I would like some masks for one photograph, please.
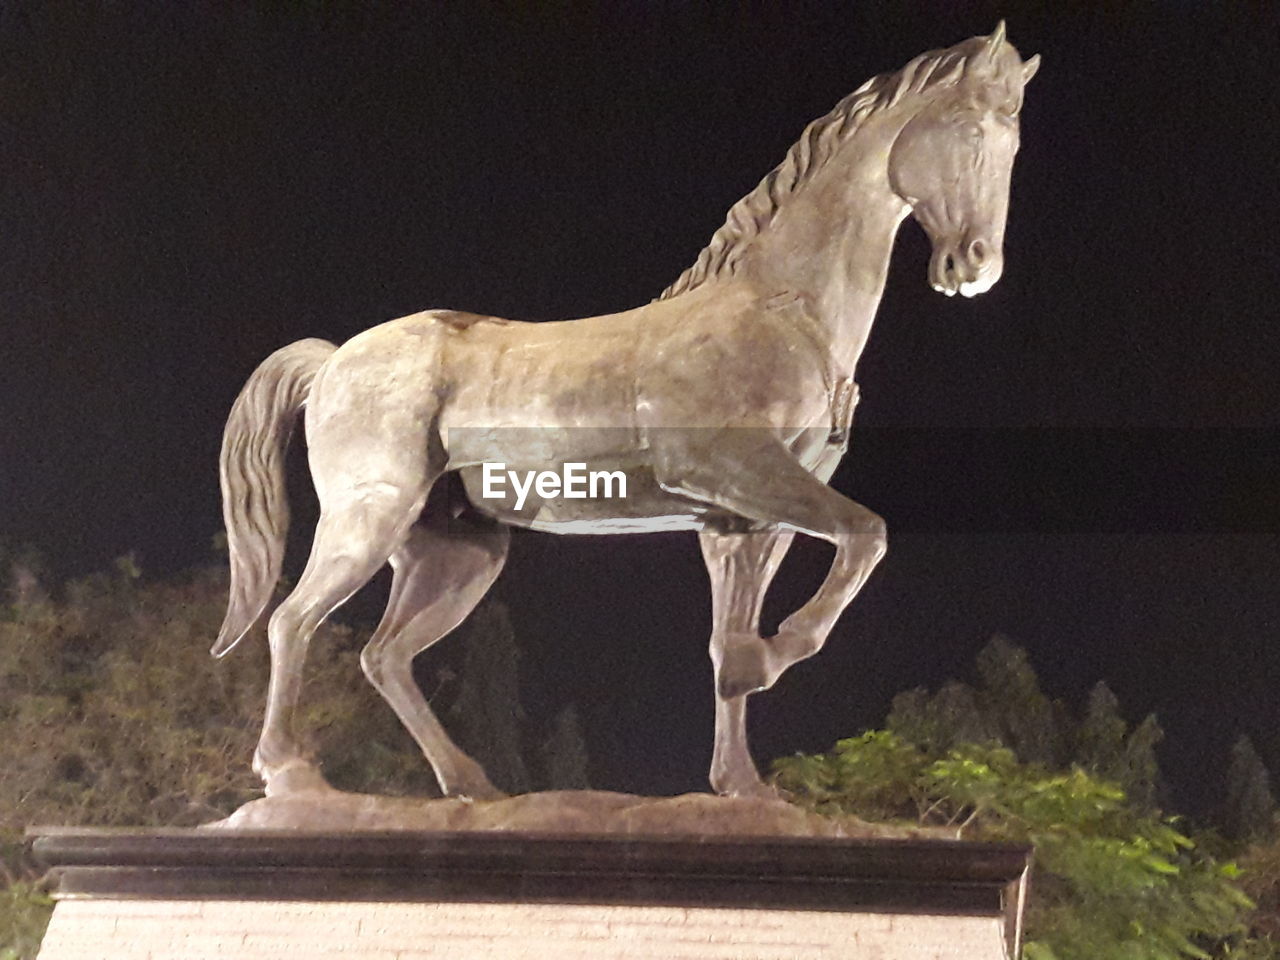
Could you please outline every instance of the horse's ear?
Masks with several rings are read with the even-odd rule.
[[[987,40],[985,51],[988,60],[994,63],[998,55],[1000,49],[1005,42],[1006,38],[1006,25],[1003,19],[999,21],[993,33]]]
[[[1039,69],[1041,59],[1039,54],[1036,54],[1026,60],[1022,65],[1022,77],[1024,85],[1031,80]]]

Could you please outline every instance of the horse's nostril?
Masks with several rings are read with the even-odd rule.
[[[956,272],[956,265],[953,255],[947,254],[944,259],[943,264],[943,274],[947,277],[953,276]]]
[[[968,255],[970,262],[977,266],[981,266],[986,260],[987,249],[982,240],[974,240],[969,246],[968,251]]]

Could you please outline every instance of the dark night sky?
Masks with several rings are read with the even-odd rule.
[[[1280,392],[1275,244],[1280,11],[1268,5],[933,3],[731,4],[449,5],[337,15],[323,5],[13,3],[0,4],[0,291],[5,333],[0,361],[0,538],[41,548],[58,574],[84,573],[133,548],[156,575],[204,561],[220,521],[215,464],[223,419],[244,379],[270,350],[306,335],[341,341],[378,322],[432,306],[532,319],[593,315],[648,301],[689,264],[732,204],[778,162],[804,125],[870,76],[1009,20],[1010,40],[1045,61],[1027,96],[1002,283],[976,301],[945,300],[926,287],[927,242],[913,222],[903,227],[875,332],[858,372],[864,396],[852,452],[834,485],[887,517],[891,553],[822,652],[752,704],[756,756],[819,748],[881,720],[895,691],[965,674],[977,649],[998,630],[1026,645],[1049,690],[1079,704],[1094,681],[1108,679],[1132,720],[1154,709],[1169,733],[1162,758],[1183,804],[1208,805],[1231,738],[1248,731],[1279,775],[1280,591]],[[703,787],[711,734],[707,585],[692,535],[603,540],[519,535],[503,585],[533,674],[583,709],[598,787],[666,792]],[[773,607],[798,603],[826,554],[810,549],[783,575]]]

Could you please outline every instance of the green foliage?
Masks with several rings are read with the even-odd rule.
[[[1276,957],[1280,957],[1280,839],[1273,837],[1266,843],[1256,843],[1245,851],[1239,860],[1242,870],[1241,883],[1246,892],[1257,903],[1257,908],[1251,918],[1252,929],[1259,938],[1275,943],[1277,947]]]
[[[986,697],[980,691],[965,683],[950,681],[943,685],[934,696],[921,687],[895,696],[886,726],[912,743],[919,744],[931,751],[942,752],[959,743],[1001,743],[1000,721],[986,707]]]
[[[1249,938],[1226,944],[1217,956],[1217,960],[1277,960],[1280,956],[1280,941],[1269,935],[1250,936]]]
[[[1035,873],[1027,919],[1027,957],[1033,960],[1164,960],[1208,956],[1206,946],[1240,944],[1251,902],[1234,883],[1235,865],[1217,863],[1181,831],[1174,820],[1143,811],[1118,786],[1078,768],[1054,770],[1039,764],[1021,762],[1009,748],[962,743],[939,755],[920,748],[894,732],[876,731],[838,742],[832,753],[781,759],[775,765],[776,782],[802,804],[820,812],[902,821],[942,829],[958,838],[1033,845],[1035,852]]]
[[[1062,709],[1043,693],[1025,650],[998,634],[977,654],[976,665],[982,684],[984,705],[999,732],[999,741],[1011,749],[1026,762],[1054,765],[1062,758],[1064,725],[1060,722]]]
[[[478,606],[461,630],[465,654],[459,689],[449,711],[450,727],[459,746],[483,766],[496,787],[510,793],[527,792],[531,787],[522,747],[524,714],[519,693],[519,651],[507,607],[500,600],[488,598]]]
[[[6,885],[0,892],[0,960],[30,960],[35,957],[52,911],[53,902],[36,882],[17,880]]]
[[[0,875],[3,879],[3,886],[0,890],[0,960],[34,960],[53,909],[53,902],[41,885],[35,869],[26,856],[25,847],[18,836],[0,837]]]
[[[887,728],[932,751],[944,751],[960,743],[990,743],[1004,745],[1025,761],[1053,765],[1065,759],[1066,708],[1044,695],[1024,649],[998,634],[979,652],[976,664],[980,682],[975,686],[955,681],[947,683],[934,695],[921,688],[896,696],[886,723]]]
[[[6,774],[0,781],[0,830],[11,834],[32,823],[188,825],[218,818],[259,793],[259,783],[248,767],[262,715],[267,667],[266,643],[253,637],[221,662],[207,655],[226,601],[222,573],[201,573],[182,582],[145,584],[132,560],[125,560],[109,575],[97,575],[68,586],[65,600],[13,605],[0,625],[0,759]],[[313,641],[299,720],[301,735],[337,782],[354,789],[377,782],[380,788],[401,792],[426,788],[431,782],[415,746],[361,675],[356,655],[364,637],[342,626],[326,626]]]
[[[1121,715],[1118,700],[1106,682],[1100,680],[1091,691],[1085,716],[1077,732],[1077,760],[1100,777],[1118,782],[1122,780],[1125,766],[1125,743],[1128,731],[1127,723]]]
[[[1207,955],[1255,960],[1280,956],[1280,845],[1275,842],[1275,808],[1264,768],[1248,741],[1237,743],[1227,783],[1227,840],[1210,832],[1194,842],[1157,808],[1162,786],[1155,752],[1164,735],[1153,715],[1130,730],[1112,691],[1102,682],[1092,692],[1082,719],[1044,693],[1024,650],[997,636],[978,655],[976,685],[950,682],[933,694],[920,688],[897,696],[887,722],[888,730],[840,742],[831,754],[778,761],[778,781],[815,809],[876,819],[903,820],[968,837],[1029,843],[1036,848],[1037,868],[1029,914],[1028,957],[1049,960],[1091,956],[1156,958]],[[1241,869],[1214,859],[1254,840]],[[1251,912],[1240,885],[1259,902]]]
[[[1161,785],[1155,750],[1164,735],[1154,716],[1149,716],[1130,733],[1115,697],[1105,683],[1099,683],[1092,693],[1084,719],[1077,721],[1065,704],[1045,695],[1025,650],[1003,636],[996,636],[977,654],[978,685],[952,681],[943,685],[935,695],[921,688],[895,696],[885,727],[932,753],[942,753],[961,744],[993,744],[1010,749],[1019,760],[1054,768],[1077,764],[1102,778],[1118,783],[1133,802],[1154,813]]]
[[[249,764],[262,719],[269,660],[265,637],[251,636],[222,661],[207,653],[224,611],[228,584],[222,566],[170,582],[148,582],[133,555],[118,559],[110,570],[67,585],[56,600],[43,588],[37,556],[0,547],[0,767],[0,880],[0,959],[33,957],[51,906],[21,862],[22,831],[41,824],[187,826],[220,818],[261,793]],[[358,658],[366,633],[330,622],[318,631],[310,646],[296,727],[305,749],[317,758],[329,782],[340,789],[435,796],[439,788],[421,752],[362,674]],[[463,669],[440,668],[441,685],[452,692],[451,725],[501,786],[514,791],[529,789],[521,745],[524,734],[518,687],[519,651],[505,606],[492,599],[481,606],[462,632]],[[555,719],[542,759],[554,786],[586,787],[586,752],[577,715],[570,707]]]
[[[33,825],[190,825],[222,817],[261,791],[249,764],[261,720],[267,672],[266,644],[252,637],[223,662],[207,654],[225,605],[226,585],[222,572],[203,572],[177,583],[145,583],[132,557],[107,572],[68,585],[58,602],[22,577],[0,612],[0,829],[0,857],[5,884],[0,894],[0,957],[32,958],[51,907],[20,862],[22,830]],[[335,784],[357,789],[374,784],[401,793],[434,785],[416,747],[361,676],[356,656],[362,637],[336,625],[319,631],[309,659],[300,728]]]
[[[1222,819],[1225,832],[1228,838],[1242,845],[1253,843],[1264,844],[1276,838],[1276,803],[1270,787],[1269,774],[1249,737],[1241,734],[1232,747],[1226,782],[1226,795]]]
[[[1125,744],[1124,765],[1117,775],[1117,779],[1126,790],[1131,800],[1147,810],[1156,810],[1159,797],[1163,790],[1155,749],[1165,736],[1153,713],[1149,714],[1130,734]]]
[[[587,751],[577,711],[573,704],[569,704],[554,717],[550,734],[541,746],[544,774],[545,788],[551,790],[583,790],[590,789]]]
[[[831,754],[801,755],[777,759],[773,766],[776,782],[804,805],[826,815],[854,815],[873,821],[917,820],[922,823],[931,822],[928,794],[922,779],[928,755],[893,732],[872,730],[858,737],[840,740]]]

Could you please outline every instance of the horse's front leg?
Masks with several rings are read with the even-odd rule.
[[[748,532],[729,533],[708,529],[700,534],[700,544],[711,583],[713,621],[710,647],[715,679],[715,737],[710,779],[713,790],[722,795],[767,795],[772,792],[764,785],[750,756],[746,733],[746,694],[726,695],[722,690],[749,687],[762,668],[767,651],[765,642],[759,638],[759,619],[764,596],[795,534],[770,527]]]
[[[710,442],[702,437],[696,447],[673,446],[661,451],[659,479],[666,490],[716,506],[756,523],[781,525],[831,542],[836,549],[832,564],[822,585],[808,602],[784,621],[777,635],[764,643],[759,672],[727,671],[719,692],[730,697],[770,687],[789,666],[818,652],[837,619],[862,586],[886,551],[884,520],[865,507],[843,496],[803,468],[776,437],[764,431],[725,430]]]

